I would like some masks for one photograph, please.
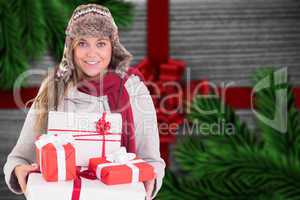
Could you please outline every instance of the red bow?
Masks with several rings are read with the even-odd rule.
[[[110,122],[109,122],[105,120],[106,114],[106,113],[105,111],[102,115],[102,116],[98,121],[96,127],[97,132],[100,134],[105,135],[107,133],[111,126]]]
[[[105,158],[105,136],[109,130],[110,130],[111,126],[110,122],[106,121],[105,116],[106,118],[106,113],[105,111],[102,115],[102,116],[98,121],[96,125],[96,130],[99,134],[103,135],[102,153],[102,158]]]

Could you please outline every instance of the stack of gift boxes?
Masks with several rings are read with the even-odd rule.
[[[50,112],[48,119],[48,131],[46,135],[42,135],[35,141],[37,162],[39,165],[39,171],[30,173],[27,184],[26,195],[27,200],[53,199],[60,200],[82,200],[99,198],[104,199],[118,199],[123,198],[135,200],[144,200],[146,195],[143,181],[154,179],[154,170],[152,166],[137,156],[133,153],[127,153],[125,147],[121,147],[122,118],[120,113],[105,113],[100,114],[88,113],[78,113]]]

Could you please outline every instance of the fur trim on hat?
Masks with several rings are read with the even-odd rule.
[[[57,79],[63,79],[66,83],[74,72],[75,68],[73,61],[73,57],[71,47],[71,41],[77,38],[84,37],[106,37],[110,38],[112,46],[112,56],[111,61],[109,67],[110,70],[114,70],[123,78],[128,69],[132,56],[124,47],[119,40],[118,29],[108,8],[95,4],[79,5],[74,11],[71,17],[66,30],[66,35],[64,51],[62,59],[57,71],[56,76]]]

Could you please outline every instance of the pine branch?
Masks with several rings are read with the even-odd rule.
[[[211,185],[209,181],[205,183],[199,180],[191,181],[187,180],[184,178],[176,176],[175,174],[168,170],[164,178],[164,183],[157,197],[157,199],[166,200],[179,200],[183,199],[188,200],[205,199],[209,199],[209,198],[203,191]]]
[[[190,182],[202,180],[210,180],[215,185],[221,184],[216,180],[223,180],[222,187],[220,185],[212,191],[210,195],[217,195],[219,199],[234,199],[234,197],[239,197],[236,199],[246,199],[252,195],[257,195],[261,190],[263,194],[267,192],[271,195],[277,193],[277,196],[284,197],[284,199],[297,199],[300,193],[300,176],[297,168],[291,168],[285,160],[286,159],[278,160],[277,156],[272,155],[263,151],[255,152],[248,151],[243,148],[237,149],[236,153],[218,153],[210,148],[194,148],[192,144],[191,149],[187,146],[196,140],[195,139],[189,139],[185,145],[177,145],[175,150],[176,160],[179,161],[184,158],[182,153],[187,153],[184,160],[189,162],[184,163],[189,165],[189,167],[185,169],[185,179],[189,180]],[[178,153],[179,151],[182,157],[178,157]],[[205,194],[209,195],[206,189]],[[205,139],[202,143],[206,143]],[[215,146],[215,148],[223,148],[219,147]],[[181,165],[185,167],[187,165]]]
[[[209,98],[201,96],[197,96],[194,100],[191,106],[191,112],[186,116],[190,121],[200,127],[199,133],[205,135],[210,135],[215,136],[214,139],[220,145],[224,145],[229,144],[233,152],[237,147],[242,146],[250,150],[262,148],[263,145],[259,138],[256,134],[250,132],[246,124],[241,122],[239,118],[230,107],[225,105],[218,99],[214,97],[213,98]],[[218,130],[220,129],[215,130],[211,128],[204,129],[203,126],[210,127],[217,126],[225,128]],[[207,113],[207,111],[214,111],[211,113]]]
[[[276,110],[282,107],[287,110],[287,131],[283,133],[273,128],[267,124],[262,121],[258,119],[258,124],[263,134],[263,137],[266,143],[266,148],[270,151],[277,152],[277,156],[285,156],[291,166],[296,166],[300,168],[299,157],[300,159],[300,128],[299,124],[300,120],[300,115],[295,106],[293,93],[292,88],[287,82],[285,82],[279,85],[275,85],[274,75],[274,71],[270,69],[264,69],[266,70],[261,70],[256,73],[254,78],[257,84],[261,80],[267,78],[271,84],[266,88],[257,92],[256,93],[255,105],[258,113],[270,119],[274,118]],[[278,105],[276,94],[278,90],[285,91],[286,93],[282,95],[287,95],[287,107],[282,104]],[[283,119],[282,121],[273,123],[285,123]],[[277,79],[280,74],[277,72]],[[282,81],[286,77],[281,77]],[[283,114],[284,110],[278,114]],[[285,76],[283,73],[282,76]]]
[[[205,152],[204,144],[203,143],[202,138],[198,137],[186,137],[178,143],[177,142],[176,148],[174,152],[174,155],[176,160],[180,166],[182,171],[189,173],[195,169],[193,168],[199,164],[197,159],[194,159],[202,155],[203,152]],[[201,172],[203,171],[198,171]]]
[[[40,1],[30,0],[13,0],[11,3],[11,8],[18,18],[19,22],[19,29],[21,33],[22,43],[22,49],[28,58],[37,58],[43,54],[46,48],[45,33],[46,35],[45,28],[45,24],[43,12]]]
[[[225,179],[221,177],[214,177],[198,179],[193,179],[186,177],[181,177],[176,175],[168,170],[165,176],[163,185],[157,199],[170,200],[179,200],[183,199],[196,200],[200,199],[215,200],[255,200],[259,199],[263,200],[276,199],[280,200],[284,198],[277,192],[268,190],[271,188],[266,188],[266,182],[258,180],[252,181],[250,183],[242,179],[234,178],[229,178]],[[256,187],[252,186],[254,182]]]
[[[131,3],[118,0],[119,1],[113,0],[107,0],[102,4],[105,6],[109,9],[113,16],[115,21],[119,28],[127,28],[133,23],[134,15],[134,5]],[[96,2],[101,2],[101,0],[97,0]]]
[[[13,12],[9,8],[8,1],[0,1],[0,52],[1,50],[0,59],[0,89],[9,89],[13,86],[15,81],[19,75],[27,69],[27,63],[24,55],[21,49],[21,38],[20,33],[18,29],[18,22],[16,17]]]
[[[300,191],[299,160],[299,140],[297,136],[299,132],[298,123],[299,125],[298,111],[295,109],[293,96],[291,92],[291,88],[288,88],[288,130],[289,134],[286,134],[289,139],[278,139],[278,145],[283,149],[287,146],[280,146],[288,141],[295,144],[293,151],[295,154],[293,162],[287,159],[287,155],[274,150],[274,148],[269,148],[269,144],[265,145],[269,140],[264,141],[256,135],[251,134],[246,125],[240,122],[236,115],[229,107],[225,107],[225,111],[222,113],[220,108],[221,102],[217,99],[208,99],[201,96],[195,99],[191,108],[192,112],[188,115],[188,119],[197,125],[205,123],[209,125],[224,120],[225,124],[230,123],[234,124],[235,130],[234,135],[227,135],[218,130],[199,129],[198,132],[202,133],[201,137],[190,136],[177,145],[174,153],[176,161],[179,163],[187,185],[193,182],[197,182],[205,180],[212,183],[217,188],[206,189],[202,195],[207,195],[211,199],[300,199]],[[261,105],[267,116],[271,118],[272,105],[272,101],[263,101]],[[268,90],[263,94],[270,99],[274,96],[274,87],[273,90]],[[270,137],[273,137],[272,132],[268,129],[263,129],[263,136],[267,130]],[[217,110],[212,114],[208,114],[202,111]],[[193,196],[192,194],[186,193],[187,196]],[[291,142],[291,137],[296,140]],[[256,79],[261,80],[263,76]],[[173,182],[177,184],[178,180]],[[172,194],[172,190],[168,192]],[[276,139],[272,139],[276,142]]]
[[[49,0],[47,1],[43,1],[42,5],[44,13],[44,16],[46,24],[46,31],[47,33],[46,38],[47,44],[51,51],[56,61],[60,61],[63,54],[64,43],[65,35],[65,29],[67,25],[67,20],[68,22],[67,16],[68,14],[66,6],[65,6],[60,2],[62,1],[54,0]]]

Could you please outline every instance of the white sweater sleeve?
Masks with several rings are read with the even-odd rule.
[[[38,133],[34,131],[34,127],[36,120],[37,114],[33,103],[28,112],[18,139],[15,145],[12,150],[8,156],[5,164],[3,168],[6,183],[9,189],[13,192],[17,194],[22,194],[19,184],[14,172],[15,167],[20,164],[31,164],[36,162],[35,151],[35,147],[34,142]],[[38,92],[39,94],[47,84],[47,80],[44,80]]]
[[[139,76],[131,75],[127,81],[125,86],[130,97],[130,101],[132,109],[134,121],[136,147],[137,155],[149,163],[154,167],[157,178],[155,182],[155,186],[154,190],[152,194],[152,198],[154,198],[161,187],[163,178],[165,173],[164,171],[166,166],[164,161],[160,155],[160,146],[156,112],[152,99],[147,88],[144,83],[140,81]]]
[[[37,134],[34,131],[34,126],[36,118],[36,114],[32,107],[28,113],[21,131],[20,135],[16,144],[9,155],[8,154],[7,160],[3,168],[6,183],[11,191],[17,194],[22,194],[21,190],[16,177],[14,173],[14,169],[17,165],[22,164],[30,164],[34,162],[35,162],[35,151],[34,144],[35,138]]]

